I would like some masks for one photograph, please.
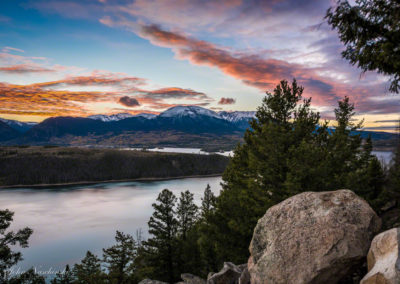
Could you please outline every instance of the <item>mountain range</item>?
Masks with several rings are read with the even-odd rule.
[[[255,112],[217,112],[196,106],[175,106],[158,115],[149,113],[144,113],[136,115],[125,113],[109,115],[94,115],[86,117],[53,117],[46,119],[40,123],[29,123],[3,119],[0,122],[0,143],[7,145],[44,145],[48,144],[65,145],[85,145],[116,146],[192,146],[201,147],[205,145],[223,145],[228,144],[233,147],[241,138],[244,131],[248,126],[248,121],[255,116]]]
[[[248,122],[256,116],[254,111],[217,112],[197,106],[175,106],[158,115],[149,113],[134,115],[127,113],[108,115],[94,115],[86,117],[54,117],[46,119],[40,123],[22,122],[12,120],[0,119],[0,143],[4,145],[63,145],[88,146],[129,147],[134,146],[139,147],[170,146],[211,148],[216,150],[221,149],[231,149],[242,139],[244,131],[249,127]],[[395,137],[395,134],[383,132],[361,131],[361,135],[365,137],[371,134],[373,139],[380,140],[389,140]]]

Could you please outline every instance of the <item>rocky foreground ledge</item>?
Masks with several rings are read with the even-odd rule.
[[[391,284],[400,283],[400,260],[399,255],[400,229],[395,228],[377,235],[381,227],[381,221],[369,204],[350,190],[338,190],[329,192],[305,192],[294,196],[268,209],[265,215],[259,220],[254,232],[250,247],[250,256],[248,264],[236,265],[229,262],[224,263],[223,269],[217,273],[210,273],[207,281],[191,274],[182,274],[182,283],[193,284],[286,284],[293,283],[299,284],[336,283],[355,283],[359,281],[356,271],[360,271],[366,258],[368,263],[368,272],[359,283],[366,284]],[[139,284],[162,284],[162,282],[146,279]]]

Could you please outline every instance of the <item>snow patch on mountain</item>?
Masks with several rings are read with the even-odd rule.
[[[224,111],[222,111],[218,113],[221,118],[231,122],[236,122],[242,120],[249,120],[256,117],[255,116],[256,112],[254,111],[234,111],[230,112]]]
[[[133,115],[129,113],[118,113],[120,114],[106,115],[93,115],[86,117],[88,118],[96,120],[100,120],[104,122],[109,122],[122,120],[127,118],[136,117],[142,117],[148,119],[152,119],[156,117],[157,116],[156,114],[146,113],[142,113],[135,115]]]
[[[120,114],[106,115],[93,115],[86,117],[88,118],[105,122],[117,121],[128,118],[133,117],[133,115],[129,113],[118,113]]]
[[[221,117],[216,112],[197,106],[175,106],[163,112],[158,116],[163,117],[182,117],[187,116],[192,117],[203,116],[207,116],[216,118],[221,119]]]
[[[158,116],[156,114],[148,113],[141,113],[134,116],[137,117],[142,117],[148,119],[152,119]]]

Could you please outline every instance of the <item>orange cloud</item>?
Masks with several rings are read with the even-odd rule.
[[[109,74],[99,74],[87,76],[72,76],[61,80],[39,83],[35,84],[42,87],[51,87],[72,85],[78,86],[82,86],[105,85],[126,85],[131,84],[140,85],[145,83],[145,79],[134,77],[117,76],[111,73]]]
[[[301,66],[274,59],[263,59],[256,55],[237,54],[233,53],[226,49],[219,47],[208,42],[190,38],[180,34],[162,30],[162,29],[154,24],[149,26],[142,26],[141,30],[139,34],[143,37],[148,39],[154,44],[160,46],[173,48],[180,59],[188,59],[191,63],[199,65],[206,65],[218,68],[226,74],[241,80],[246,84],[256,87],[262,90],[273,86],[283,78],[292,78],[301,73]]]
[[[81,115],[85,113],[84,108],[81,104],[91,102],[108,101],[114,95],[113,93],[99,92],[81,92],[61,90],[51,90],[42,88],[40,84],[22,85],[9,84],[5,83],[0,83],[0,113],[8,114],[39,115],[43,116],[66,115]]]
[[[0,72],[9,73],[37,73],[52,72],[56,72],[54,71],[56,70],[43,67],[37,65],[29,64],[18,64],[20,65],[16,65],[10,66],[0,67]]]
[[[88,115],[88,107],[93,108],[93,103],[106,102],[116,102],[126,107],[141,106],[157,112],[177,105],[167,101],[174,99],[182,99],[196,101],[195,105],[208,105],[211,100],[206,94],[189,89],[185,89],[176,87],[170,87],[153,90],[146,90],[138,87],[146,81],[141,78],[125,76],[113,73],[102,74],[96,73],[89,76],[82,76],[68,77],[61,80],[23,85],[0,83],[0,114],[15,114],[26,115],[49,116],[69,115],[76,116],[84,116]],[[114,91],[105,92],[103,91],[82,91],[60,90],[59,88],[70,86],[109,86],[114,88]],[[143,110],[138,110],[138,112],[143,112]]]

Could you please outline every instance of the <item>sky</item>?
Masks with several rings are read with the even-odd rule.
[[[400,109],[400,95],[390,94],[388,78],[373,72],[363,73],[343,59],[340,54],[344,47],[339,41],[337,33],[328,26],[324,17],[327,9],[336,3],[332,0],[87,0],[66,1],[14,0],[0,2],[0,117],[25,121],[40,121],[53,116],[82,116],[128,112],[134,114],[144,112],[159,113],[176,105],[197,105],[217,111],[256,110],[267,92],[271,92],[281,79],[291,81],[295,78],[305,88],[303,97],[312,97],[312,104],[323,118],[331,119],[338,100],[348,95],[355,105],[358,119],[364,119],[365,129],[391,131],[396,128]]]

